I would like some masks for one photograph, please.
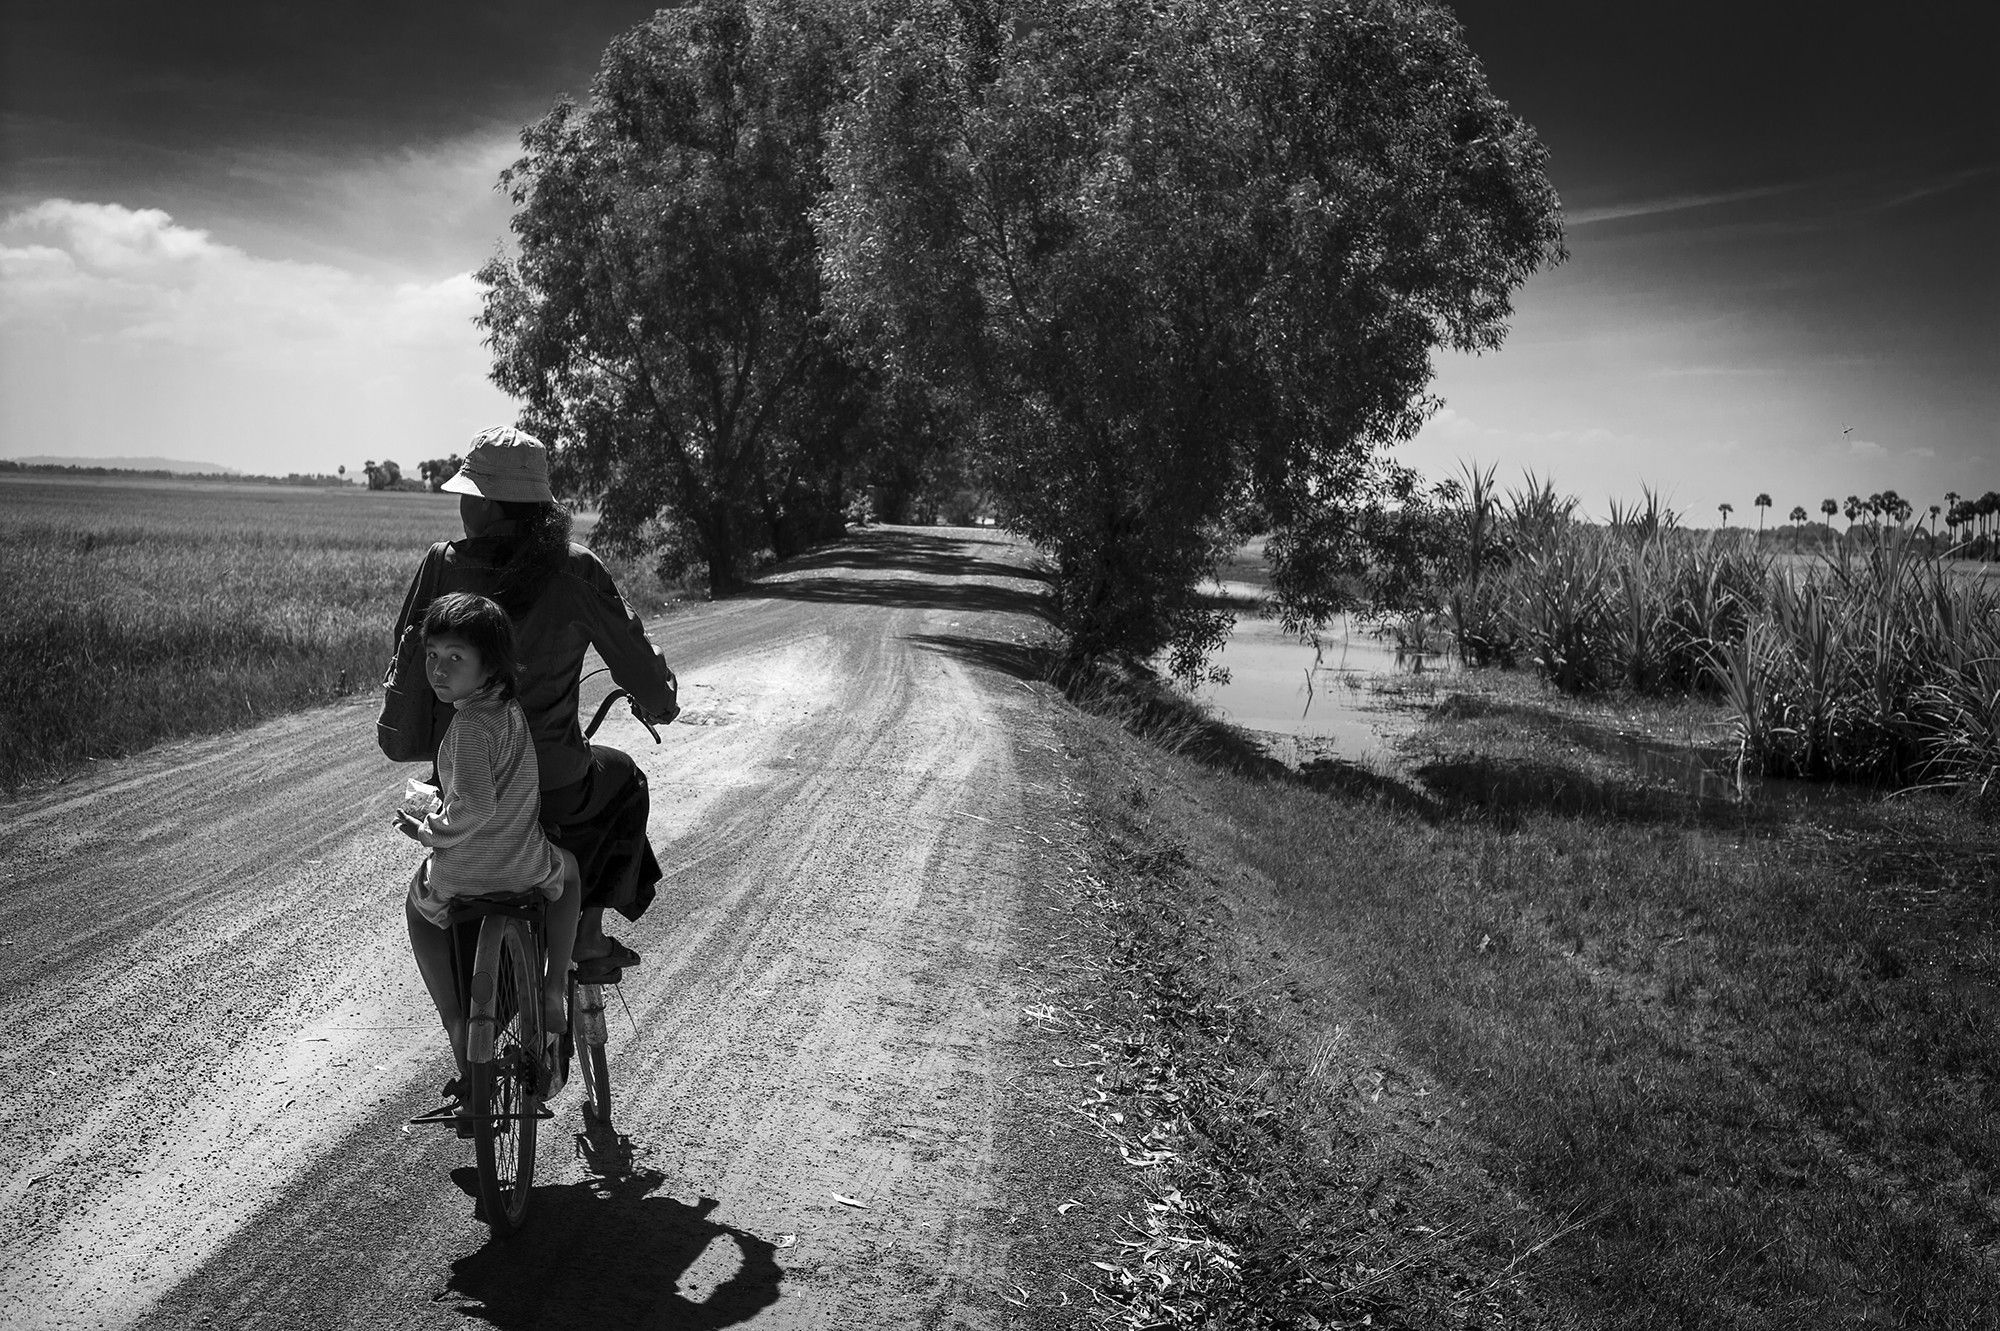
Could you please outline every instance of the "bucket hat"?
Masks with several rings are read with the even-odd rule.
[[[540,440],[512,427],[490,427],[474,436],[461,469],[439,487],[444,491],[479,496],[493,501],[553,503],[554,499],[548,479],[547,450]]]

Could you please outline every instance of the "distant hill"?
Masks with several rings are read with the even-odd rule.
[[[27,466],[101,467],[112,470],[165,471],[188,474],[241,475],[241,471],[214,463],[159,457],[81,457],[27,456],[6,459]]]

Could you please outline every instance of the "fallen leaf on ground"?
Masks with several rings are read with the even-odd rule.
[[[830,1193],[831,1198],[842,1205],[858,1209],[867,1209],[866,1203],[838,1193]]]

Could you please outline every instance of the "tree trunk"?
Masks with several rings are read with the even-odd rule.
[[[768,538],[775,554],[779,559],[787,558],[796,551],[790,549],[785,529],[784,511],[779,498],[774,495],[767,471],[760,465],[757,471],[758,496]]]
[[[710,592],[713,597],[732,594],[744,585],[739,573],[740,557],[736,536],[726,500],[718,499],[711,502],[699,527],[708,564]]]

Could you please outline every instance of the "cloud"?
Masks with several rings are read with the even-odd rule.
[[[2000,166],[1990,163],[1929,178],[1878,205],[1883,210],[1895,209],[1920,200],[1955,190],[2000,174]]]
[[[247,182],[269,198],[253,215],[232,219],[228,233],[266,252],[328,262],[351,271],[403,276],[477,264],[507,237],[511,204],[496,188],[499,174],[522,155],[516,128],[496,127],[461,138],[400,148],[392,152],[331,157],[317,153],[269,148],[232,155],[228,167],[233,189]]]
[[[323,263],[259,257],[156,209],[49,198],[0,219],[0,443],[13,452],[113,453],[115,438],[142,432],[161,442],[152,451],[262,470],[329,470],[353,451],[440,454],[480,426],[511,418],[512,405],[485,380],[487,361],[473,320],[480,308],[479,285],[468,271],[422,280],[393,280]],[[376,441],[373,448],[351,442],[359,434]]]
[[[1566,226],[1574,227],[1626,218],[1684,211],[1789,193],[1807,187],[1803,181],[1708,193],[1690,193],[1640,200],[1565,213],[1564,220]]]
[[[1890,458],[1907,462],[1920,462],[1934,460],[1937,456],[1936,450],[1930,446],[1918,445],[1903,449],[1890,447],[1875,440],[1857,437],[1849,433],[1845,438],[1844,456],[1871,462]]]
[[[164,211],[52,199],[13,214],[0,224],[0,277],[9,293],[0,323],[57,327],[85,340],[166,343],[261,362],[293,358],[303,346],[421,345],[446,341],[477,343],[469,322],[478,310],[478,289],[468,273],[435,281],[391,283],[365,278],[328,265],[256,258],[213,239],[206,231],[179,225]]]

